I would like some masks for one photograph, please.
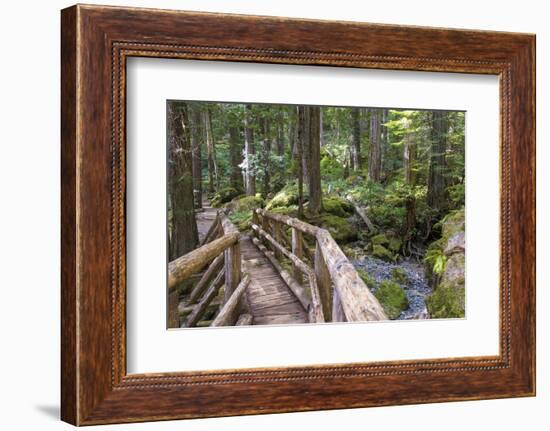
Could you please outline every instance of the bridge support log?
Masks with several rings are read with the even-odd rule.
[[[253,324],[253,316],[247,313],[246,314],[242,314],[239,318],[236,324],[236,326],[249,326]]]
[[[202,318],[206,311],[208,306],[218,293],[219,290],[223,284],[225,271],[226,270],[222,269],[210,285],[208,289],[197,305],[195,307],[187,319],[185,326],[190,327],[196,326],[197,322]]]
[[[213,278],[219,271],[222,267],[225,255],[221,254],[214,259],[197,284],[193,289],[190,294],[188,301],[188,303],[193,304],[197,302],[210,282]]]
[[[223,306],[218,315],[212,323],[212,326],[230,326],[235,324],[240,313],[242,298],[250,282],[250,277],[246,273],[230,297]]]

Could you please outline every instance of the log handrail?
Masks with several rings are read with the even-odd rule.
[[[383,320],[388,319],[381,305],[363,281],[353,266],[327,230],[309,224],[288,216],[274,213],[258,208],[253,211],[253,218],[257,223],[253,223],[252,228],[257,234],[267,240],[274,250],[283,254],[290,259],[294,267],[306,274],[310,280],[313,279],[312,300],[315,306],[316,301],[321,304],[320,314],[325,318],[329,317],[333,321],[360,321]],[[303,262],[303,260],[288,250],[278,242],[264,229],[259,226],[261,220],[262,227],[268,226],[266,219],[276,223],[284,224],[300,232],[312,236],[316,242],[316,250],[313,270]],[[293,247],[299,248],[295,242],[302,238],[297,238],[293,243]]]
[[[168,288],[172,289],[195,273],[201,270],[213,259],[228,248],[239,242],[239,232],[234,232],[225,235],[202,246],[172,261],[168,265]]]

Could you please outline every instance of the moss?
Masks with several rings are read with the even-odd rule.
[[[307,221],[310,222],[329,231],[333,238],[338,243],[345,243],[353,241],[357,239],[357,232],[346,218],[344,218],[329,214],[323,214]]]
[[[252,211],[243,211],[239,212],[235,211],[229,214],[228,217],[232,223],[236,226],[239,231],[245,231],[249,229],[251,223],[252,217]]]
[[[386,248],[383,246],[378,244],[374,244],[372,250],[372,256],[373,256],[380,259],[392,262],[396,261],[395,260],[396,256]]]
[[[326,196],[322,200],[323,211],[330,214],[341,217],[348,217],[353,215],[354,210],[353,206],[346,200],[337,196]]]
[[[226,208],[232,211],[238,212],[251,211],[257,208],[261,208],[264,204],[264,200],[259,196],[246,196],[240,197],[234,199],[230,202],[225,205]]]
[[[298,186],[295,184],[288,184],[275,194],[272,199],[267,202],[266,209],[269,210],[280,207],[287,207],[298,204]],[[304,202],[306,199],[305,190],[304,192]]]
[[[399,317],[402,311],[406,310],[410,306],[404,290],[397,282],[386,280],[381,282],[379,287],[374,294],[384,309],[388,317],[393,320]]]
[[[375,279],[369,274],[365,270],[358,268],[357,271],[358,274],[365,284],[372,290],[377,289],[378,285]]]
[[[463,318],[465,315],[465,289],[463,286],[459,287],[455,287],[451,284],[443,281],[426,300],[427,309],[430,314],[431,318]]]
[[[221,189],[216,192],[211,200],[211,205],[214,207],[219,207],[223,204],[228,202],[240,195],[240,192],[234,188],[230,187],[226,187]]]
[[[407,284],[409,282],[409,278],[405,270],[399,267],[396,267],[392,269],[391,274],[393,280],[401,285]]]
[[[402,240],[396,237],[392,237],[389,239],[388,246],[388,247],[392,252],[397,253],[399,252],[402,246]]]
[[[385,245],[389,243],[389,240],[385,234],[378,234],[370,238],[370,242],[374,245]]]

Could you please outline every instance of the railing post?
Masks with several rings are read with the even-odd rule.
[[[282,244],[281,231],[281,226],[279,222],[273,221],[271,223],[273,233],[272,235],[275,240],[276,241],[280,244]],[[282,254],[279,250],[275,249],[274,252],[276,259],[279,260],[282,258]]]
[[[330,273],[325,263],[319,241],[316,241],[316,245],[314,259],[314,268],[315,274],[323,308],[323,312],[325,319],[325,321],[330,322],[332,313],[332,285]]]
[[[292,253],[298,257],[299,259],[303,260],[303,238],[301,232],[295,228],[291,228],[292,235],[291,240]],[[296,281],[300,284],[302,284],[302,274],[299,268],[293,263],[293,274]]]
[[[235,244],[224,251],[225,265],[225,277],[224,300],[224,304],[227,302],[238,285],[241,280],[241,262],[240,243],[236,242]]]
[[[261,223],[261,227],[266,233],[271,234],[271,224],[269,218],[265,216],[262,216]],[[264,239],[260,238],[266,247],[272,251],[274,250],[274,248],[269,242]]]

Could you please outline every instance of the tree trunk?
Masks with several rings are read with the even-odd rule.
[[[404,160],[405,180],[410,189],[409,195],[406,201],[406,217],[404,229],[405,232],[404,237],[407,242],[410,238],[412,233],[416,225],[416,200],[412,192],[416,182],[414,166],[416,162],[416,144],[414,140],[414,136],[409,132],[407,132],[404,137]]]
[[[270,163],[271,147],[270,126],[269,119],[265,118],[261,118],[261,122],[263,139],[262,144],[263,149],[262,154],[262,167],[264,172],[263,179],[263,196],[266,198],[270,191],[271,171]]]
[[[195,203],[196,203],[198,208],[202,208],[202,141],[201,124],[202,124],[200,111],[197,107],[193,108],[190,107],[191,119],[191,135],[192,157],[192,161],[193,183]]]
[[[241,190],[243,188],[242,183],[241,169],[239,168],[241,153],[241,149],[240,132],[239,127],[235,126],[231,126],[229,129],[230,160],[230,182],[231,186],[237,190]]]
[[[245,154],[244,152],[245,162],[244,164],[245,168],[245,180],[246,194],[253,197],[256,193],[256,185],[255,174],[252,159],[254,159],[255,153],[255,149],[253,131],[250,126],[251,118],[251,105],[245,105],[244,124]]]
[[[368,162],[368,176],[369,180],[379,182],[381,177],[381,140],[380,119],[381,113],[379,109],[371,109],[370,134],[369,161]]]
[[[362,168],[361,151],[361,141],[360,112],[360,108],[352,108],[351,112],[352,126],[352,144],[353,166],[353,170],[358,171]]]
[[[296,164],[297,169],[298,189],[298,214],[301,219],[304,213],[303,208],[303,164],[302,162],[304,150],[304,143],[306,131],[305,126],[305,106],[297,106],[297,138],[295,142],[296,153],[298,162]]]
[[[214,193],[215,189],[219,189],[219,180],[216,161],[215,147],[214,144],[212,127],[210,110],[208,108],[203,113],[204,117],[204,121],[206,133],[207,153],[208,160],[209,182],[209,192]]]
[[[443,213],[445,209],[446,193],[445,194],[446,183],[445,178],[446,156],[445,157],[447,142],[446,143],[447,125],[447,114],[441,111],[433,111],[432,116],[431,141],[431,151],[429,172],[427,201],[428,205],[439,213]]]
[[[177,103],[168,103],[169,137],[169,190],[172,212],[172,231],[169,240],[169,257],[170,261],[187,253],[195,248],[198,242],[198,234],[194,210],[191,140],[187,104]]]
[[[307,134],[307,143],[305,147],[308,150],[304,152],[304,159],[308,159],[308,180],[309,202],[308,206],[309,212],[313,215],[318,215],[322,208],[321,193],[320,158],[320,107],[309,106],[305,108],[307,113],[306,118],[307,123],[306,126],[309,130]]]

